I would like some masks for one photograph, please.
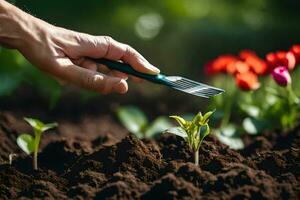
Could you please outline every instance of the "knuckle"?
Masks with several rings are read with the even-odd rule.
[[[81,44],[85,42],[85,40],[86,36],[84,34],[76,32],[74,35],[74,38],[77,43],[77,44]]]
[[[101,39],[104,40],[104,43],[107,47],[108,49],[109,47],[112,43],[113,42],[113,38],[109,36],[100,36]]]
[[[75,35],[75,39],[79,45],[88,45],[88,47],[92,47],[93,48],[97,47],[97,46],[99,42],[99,41],[98,37],[93,36],[88,34],[80,33],[76,33]]]
[[[110,36],[102,36],[102,38],[104,41],[104,47],[105,45],[104,52],[104,57],[106,57],[108,55],[111,50],[111,48],[113,40]]]
[[[128,54],[132,54],[132,47],[131,46],[126,44],[125,47],[125,53]]]
[[[91,47],[92,48],[97,48],[99,42],[97,37],[91,37],[89,40]]]
[[[107,36],[102,36],[100,37],[104,37],[103,38],[107,43],[111,43],[113,39],[111,38],[113,37]]]

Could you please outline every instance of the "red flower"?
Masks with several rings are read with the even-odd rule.
[[[237,61],[233,61],[227,65],[227,70],[226,68],[227,73],[231,74],[244,73],[249,71],[250,69],[249,65],[246,63],[240,60],[235,60]]]
[[[293,45],[290,50],[294,55],[296,58],[296,62],[297,64],[300,63],[300,45]]]
[[[222,55],[220,56],[214,60],[210,62],[205,65],[205,73],[209,75],[212,75],[223,72],[226,72],[227,68],[227,65],[232,62],[237,60],[237,58],[235,56],[231,55]]]
[[[258,76],[254,73],[250,71],[249,72],[237,74],[236,77],[236,83],[239,88],[243,90],[249,91],[250,90],[255,90],[259,88],[260,84],[258,78]]]
[[[271,68],[271,70],[279,66],[285,66],[290,70],[294,69],[294,68],[296,64],[296,58],[294,54],[295,53],[283,51],[278,51],[274,53],[270,53],[266,55],[266,59],[268,63]]]
[[[257,56],[256,53],[250,50],[242,50],[239,55],[242,60],[249,65],[252,71],[258,75],[262,75],[266,74],[268,70],[267,63],[262,59]]]

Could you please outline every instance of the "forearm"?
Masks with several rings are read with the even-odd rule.
[[[95,36],[77,32],[54,26],[30,15],[3,0],[0,0],[0,45],[18,49],[23,55],[29,61],[38,68],[54,77],[79,86],[105,94],[113,92],[126,93],[128,86],[126,80],[128,75],[118,72],[110,70],[102,66],[103,74],[97,64],[92,61],[89,57],[94,58],[104,58],[112,60],[120,60],[129,64],[138,71],[143,73],[156,74],[160,71],[153,66],[140,54],[134,49],[128,45],[118,42],[107,36]]]
[[[40,32],[35,30],[39,29],[37,28],[35,21],[39,20],[37,19],[14,6],[3,0],[0,0],[0,44],[13,48],[21,50],[28,46],[27,42],[35,40],[39,37],[36,34]]]

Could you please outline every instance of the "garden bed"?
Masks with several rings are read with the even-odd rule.
[[[0,116],[0,196],[4,199],[20,198],[25,199],[40,198],[71,199],[297,199],[300,195],[299,181],[300,177],[300,126],[288,133],[277,132],[264,134],[255,138],[244,137],[246,148],[240,152],[232,150],[221,144],[211,134],[204,142],[200,149],[200,168],[192,164],[193,159],[183,140],[173,135],[164,135],[154,140],[139,140],[129,135],[125,129],[120,126],[110,114],[86,115],[77,120],[70,120],[58,119],[59,127],[46,134],[42,142],[42,148],[39,157],[40,170],[32,171],[31,158],[20,152],[15,142],[17,135],[25,131],[29,132],[30,128],[22,119],[16,110],[12,112],[2,112]],[[9,153],[18,153],[11,166],[6,163]]]

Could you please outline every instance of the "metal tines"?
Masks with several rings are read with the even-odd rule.
[[[224,90],[219,88],[214,87],[188,79],[183,77],[177,76],[166,76],[165,79],[167,83],[168,81],[169,86],[175,89],[188,93],[193,95],[202,97],[207,98],[214,96],[215,96],[224,92]]]

